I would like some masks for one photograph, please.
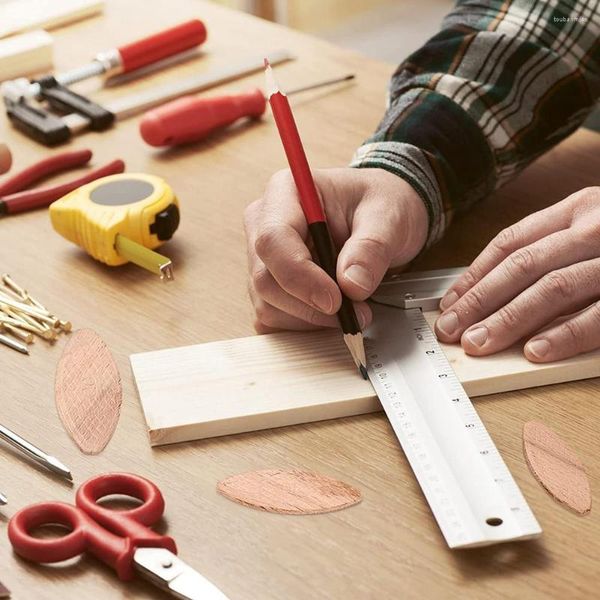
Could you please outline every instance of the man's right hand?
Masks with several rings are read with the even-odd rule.
[[[255,328],[260,334],[281,328],[298,330],[338,326],[335,314],[341,306],[341,291],[355,302],[355,309],[362,328],[368,325],[373,315],[364,301],[373,293],[389,268],[401,266],[414,258],[425,244],[428,227],[428,217],[423,202],[411,186],[398,176],[381,169],[340,168],[314,171],[313,176],[324,207],[332,236],[339,253],[337,268],[338,285],[318,266],[311,252],[312,245],[294,181],[289,171],[282,171],[271,177],[263,197],[246,208],[245,218],[250,278],[249,290],[256,312]]]

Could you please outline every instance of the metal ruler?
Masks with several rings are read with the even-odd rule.
[[[534,538],[541,534],[541,528],[455,374],[420,309],[414,308],[405,309],[373,304],[375,318],[365,335],[369,377],[450,549],[494,544],[501,542]]]

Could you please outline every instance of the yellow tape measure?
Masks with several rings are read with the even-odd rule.
[[[94,258],[110,266],[116,266],[131,262],[160,275],[164,279],[171,280],[173,276],[171,260],[153,251],[171,238],[179,224],[180,217],[178,201],[169,185],[160,177],[137,173],[123,173],[102,178],[78,188],[52,204],[49,211],[53,228],[65,238],[81,247]]]

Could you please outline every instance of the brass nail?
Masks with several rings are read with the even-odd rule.
[[[59,320],[59,328],[66,332],[70,332],[72,329],[72,323],[69,321]]]
[[[24,299],[28,296],[27,291],[20,286],[11,278],[9,274],[6,273],[2,275],[2,280],[5,285]]]
[[[28,344],[33,343],[34,337],[32,333],[24,331],[21,329],[12,325],[7,324],[3,324],[3,328],[12,335],[24,341]]]

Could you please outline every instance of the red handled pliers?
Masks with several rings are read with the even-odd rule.
[[[124,162],[119,159],[115,160],[100,168],[91,171],[79,178],[69,182],[50,187],[32,190],[26,189],[36,182],[51,175],[71,169],[86,164],[92,158],[92,152],[87,149],[60,153],[43,160],[8,178],[4,183],[0,183],[0,217],[48,206],[69,192],[83,185],[102,177],[123,172],[125,168]]]

